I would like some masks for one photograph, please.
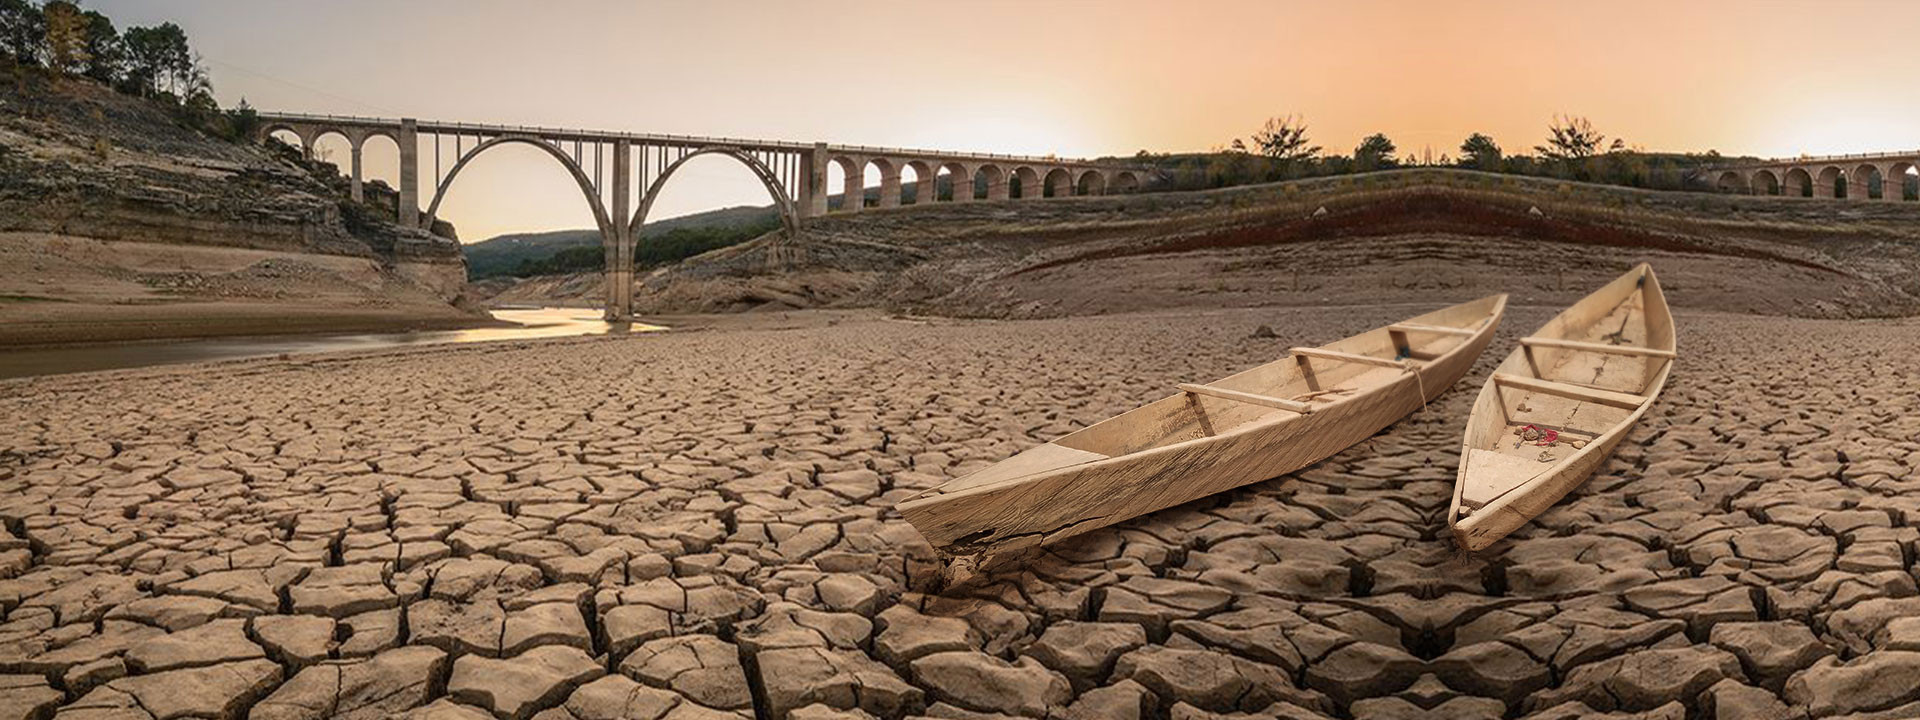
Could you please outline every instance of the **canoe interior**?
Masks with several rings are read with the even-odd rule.
[[[1082,464],[1227,433],[1251,424],[1297,416],[1290,411],[1208,396],[1178,393],[1080,430],[939,487],[933,492],[950,493]],[[1324,405],[1333,403],[1366,389],[1406,378],[1405,372],[1394,368],[1319,360],[1300,363],[1277,347],[1280,359],[1207,384],[1213,387]],[[1320,348],[1386,359],[1409,358],[1417,360],[1437,357],[1472,340],[1471,336],[1412,331],[1404,333],[1406,348],[1398,347],[1387,325],[1325,345]],[[1493,319],[1504,302],[1504,296],[1491,296],[1413,317],[1401,323],[1477,330]]]
[[[1469,421],[1456,497],[1457,504],[1469,510],[1482,507],[1538,477],[1562,470],[1585,445],[1612,441],[1638,413],[1637,409],[1508,386],[1490,379]],[[1671,314],[1651,269],[1642,264],[1569,308],[1535,332],[1532,337],[1672,351],[1676,348]],[[1611,354],[1586,350],[1536,346],[1530,349],[1516,348],[1494,372],[1635,396],[1649,396],[1671,360],[1665,357]],[[1560,441],[1544,448],[1515,434],[1529,425],[1558,433]]]
[[[1272,416],[1292,416],[1292,412],[1206,396],[1179,394],[1157,401],[1055,440],[1055,445],[1107,456],[1124,455],[1204,437],[1219,435]],[[1314,361],[1299,363],[1289,356],[1207,384],[1214,387],[1319,404],[1333,403],[1354,392],[1404,378],[1402,370],[1354,363]],[[1489,297],[1418,316],[1408,322],[1476,330],[1490,318],[1498,297]],[[1402,357],[1384,326],[1321,347],[1325,349],[1387,359]],[[1408,333],[1409,358],[1433,358],[1469,340],[1467,336]]]

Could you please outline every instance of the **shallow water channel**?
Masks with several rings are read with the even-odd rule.
[[[494,318],[514,323],[518,326],[383,333],[292,335],[196,339],[5,350],[0,350],[0,378],[9,378],[280,355],[383,348],[618,333],[663,331],[664,327],[639,323],[610,323],[601,319],[600,310],[583,308],[537,308],[492,310]]]

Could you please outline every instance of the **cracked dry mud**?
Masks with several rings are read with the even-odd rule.
[[[889,509],[897,499],[1194,382],[1412,314],[1406,307],[1137,315],[1012,323],[901,323],[866,315],[797,314],[793,327],[451,348],[44,379],[0,385],[0,611],[0,718],[827,718],[1235,718],[1920,717],[1920,594],[1913,571],[1920,516],[1920,400],[1915,393],[1920,324],[1681,314],[1682,359],[1665,394],[1599,475],[1539,520],[1478,557],[1455,552],[1443,528],[1465,412],[1490,366],[1552,310],[1516,307],[1474,373],[1426,410],[1313,468],[1073,539],[1017,571],[930,596],[931,548]],[[1248,338],[1263,323],[1280,337]]]

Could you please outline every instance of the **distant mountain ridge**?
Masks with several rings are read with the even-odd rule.
[[[469,269],[469,277],[476,279],[510,274],[525,261],[541,261],[573,248],[600,245],[600,233],[594,229],[571,229],[545,232],[507,234],[463,246]],[[769,206],[735,206],[646,223],[642,232],[643,237],[679,230],[693,230],[729,228],[764,224],[778,219],[775,209]]]

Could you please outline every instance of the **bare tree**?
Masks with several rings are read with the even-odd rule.
[[[1304,117],[1289,116],[1268,118],[1262,129],[1251,138],[1253,145],[1261,155],[1285,163],[1310,159],[1320,152],[1321,146],[1310,145],[1306,136],[1307,128]]]
[[[1535,151],[1548,160],[1564,162],[1579,160],[1595,156],[1604,145],[1609,152],[1622,150],[1626,147],[1623,140],[1617,138],[1608,146],[1604,135],[1593,129],[1591,124],[1585,117],[1556,115],[1549,127],[1550,133],[1548,144],[1535,147]]]

